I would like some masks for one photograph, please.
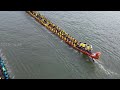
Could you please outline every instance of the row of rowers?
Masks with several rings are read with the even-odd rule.
[[[50,27],[51,28],[56,26],[48,20],[42,15],[39,15],[41,14],[35,11],[29,11],[34,15],[41,21],[43,21],[41,22],[45,24],[43,25]]]
[[[43,23],[48,24],[46,23],[51,21],[48,21],[43,15],[39,15],[41,14],[35,11],[30,11],[32,14],[36,16],[39,20],[43,21]]]
[[[2,61],[0,61],[0,79],[9,79],[9,74],[8,76],[7,70]]]
[[[89,52],[87,53],[91,53],[92,49],[92,45],[89,45],[85,43],[79,42],[74,38],[72,37],[64,31],[59,28],[60,27],[53,25],[55,24],[50,25],[52,24],[49,24],[50,28],[51,31],[56,34],[63,40],[67,42],[74,47],[76,47],[83,50]]]
[[[91,53],[92,49],[92,45],[88,45],[85,43],[79,42],[68,34],[62,30],[60,28],[49,21],[43,16],[38,13],[37,13],[33,11],[33,13],[31,10],[31,14],[32,13],[38,18],[41,20],[41,19],[45,22],[43,23],[49,24],[47,26],[52,32],[56,34],[62,39],[70,44],[74,47],[76,47],[80,49],[84,50],[90,53]]]

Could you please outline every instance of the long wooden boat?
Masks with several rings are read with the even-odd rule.
[[[67,41],[65,40],[56,33],[51,30],[53,29],[49,27],[48,24],[44,23],[42,18],[41,21],[37,16],[38,13],[34,11],[31,12],[34,12],[34,14],[30,12],[32,11],[25,11],[30,15],[37,21],[44,26],[50,31],[55,34],[66,43],[78,51],[81,52],[91,58],[95,60],[98,60],[100,58],[101,52],[97,52],[93,53],[94,52],[90,53],[85,50],[79,48],[73,45]],[[45,17],[44,18],[47,20]],[[49,22],[51,23],[50,20]],[[47,21],[47,23],[48,23],[48,22]]]

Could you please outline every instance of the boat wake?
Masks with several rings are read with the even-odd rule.
[[[95,61],[96,65],[107,75],[111,76],[115,75],[119,76],[119,74],[110,70],[105,68],[103,65],[103,63],[99,61]]]

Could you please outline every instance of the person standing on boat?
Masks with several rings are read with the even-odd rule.
[[[87,45],[85,49],[87,52],[91,54],[92,52],[91,53],[92,49],[92,45]]]
[[[92,45],[90,45],[90,49],[89,52],[92,53],[91,51],[93,50]]]
[[[85,43],[83,43],[82,47],[84,51],[87,44]]]

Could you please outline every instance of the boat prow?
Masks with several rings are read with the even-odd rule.
[[[101,52],[95,52],[97,53],[92,53],[90,56],[90,57],[95,59],[98,60],[100,58]]]

